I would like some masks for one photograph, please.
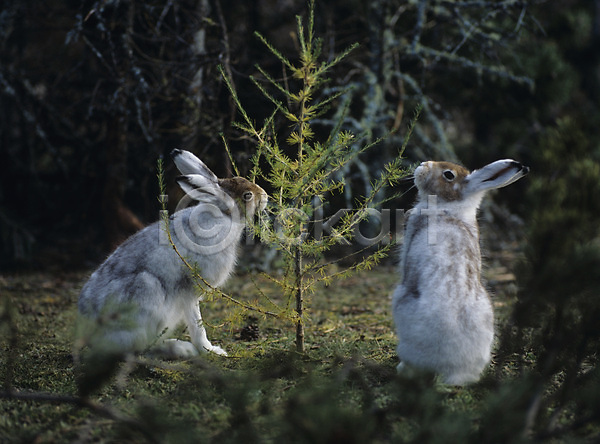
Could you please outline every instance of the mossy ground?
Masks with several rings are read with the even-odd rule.
[[[207,322],[209,339],[227,349],[229,357],[206,355],[187,362],[156,361],[144,358],[119,366],[116,376],[91,396],[93,400],[135,421],[147,429],[146,436],[124,422],[105,417],[98,412],[66,402],[31,401],[0,399],[0,442],[132,442],[155,439],[160,442],[269,442],[284,439],[296,442],[378,442],[425,439],[438,427],[455,431],[457,438],[477,428],[483,394],[495,371],[492,365],[481,383],[467,388],[445,387],[432,381],[430,375],[404,382],[396,374],[395,334],[390,309],[391,293],[398,280],[396,269],[390,266],[363,272],[344,280],[316,288],[308,304],[310,318],[306,330],[307,352],[302,356],[294,352],[294,326],[283,320],[260,316],[236,326],[223,322],[230,307],[221,300],[203,304],[202,311]],[[73,362],[73,346],[77,316],[76,305],[78,294],[88,272],[58,274],[40,273],[0,275],[2,298],[12,312],[13,325],[2,324],[0,377],[21,392],[38,392],[77,396],[77,371]],[[491,283],[499,322],[505,322],[514,298],[514,281],[498,256],[486,272]],[[225,287],[227,291],[241,301],[259,297],[257,287],[277,302],[279,289],[265,276],[241,274],[232,278]],[[405,411],[403,404],[421,406],[421,411]],[[16,332],[17,344],[11,343],[11,332]]]

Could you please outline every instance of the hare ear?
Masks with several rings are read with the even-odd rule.
[[[216,187],[214,182],[202,175],[196,174],[186,175],[177,177],[176,180],[183,191],[190,197],[195,200],[200,200],[204,194],[218,195],[218,188]]]
[[[233,215],[237,204],[228,194],[217,185],[203,175],[190,175],[180,176],[176,178],[178,184],[186,194],[198,204],[209,204],[220,210],[226,215]]]
[[[181,173],[185,175],[202,175],[214,183],[218,181],[217,176],[197,157],[189,151],[175,149],[171,151],[171,156],[174,162]]]
[[[529,167],[525,166],[518,162],[511,159],[505,159],[491,163],[480,169],[474,171],[465,178],[467,185],[467,190],[472,193],[504,187],[518,180],[529,172]]]

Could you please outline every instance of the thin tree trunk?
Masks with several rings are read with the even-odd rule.
[[[296,349],[298,353],[304,353],[304,335],[303,312],[303,289],[302,268],[303,264],[302,257],[301,244],[296,247],[295,267],[296,279],[296,310],[298,315],[298,319],[296,329]]]
[[[200,19],[198,28],[193,35],[193,43],[189,46],[196,60],[195,72],[189,86],[189,97],[194,105],[188,117],[187,125],[191,131],[184,137],[183,144],[193,150],[197,147],[201,130],[203,102],[203,90],[205,74],[204,63],[206,62],[202,59],[206,56],[206,19],[210,12],[210,5],[208,0],[200,0],[197,6],[197,14]]]

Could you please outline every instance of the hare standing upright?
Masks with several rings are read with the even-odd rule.
[[[140,352],[151,348],[169,357],[184,358],[206,351],[224,355],[225,351],[208,340],[199,309],[199,302],[190,273],[168,241],[162,222],[156,222],[135,234],[118,247],[92,275],[81,291],[78,304],[81,315],[96,321],[96,327],[100,329],[101,345],[113,351],[124,352]],[[177,212],[170,217],[169,228],[172,240],[182,256],[197,267],[204,280],[213,287],[221,286],[233,270],[236,261],[238,246],[247,218],[252,218],[256,212],[264,210],[267,203],[267,195],[263,189],[242,177],[220,179],[199,159],[190,152],[175,149],[171,154],[176,165],[183,175],[177,179],[178,184],[197,205]],[[181,323],[186,325],[192,342],[163,338],[164,334],[169,334]]]
[[[490,360],[494,331],[493,309],[489,296],[481,283],[481,260],[476,212],[486,191],[511,184],[528,173],[529,168],[513,160],[499,160],[471,173],[461,166],[447,162],[424,162],[414,171],[414,179],[418,192],[418,202],[408,216],[401,258],[402,282],[393,293],[393,313],[399,341],[397,351],[401,362],[398,367],[399,372],[407,366],[431,370],[441,375],[446,384],[460,385],[477,381],[481,373]]]

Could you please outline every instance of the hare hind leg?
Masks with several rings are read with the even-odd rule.
[[[161,341],[150,349],[150,354],[156,354],[167,359],[188,359],[197,356],[199,353],[198,349],[190,342],[169,338]]]

